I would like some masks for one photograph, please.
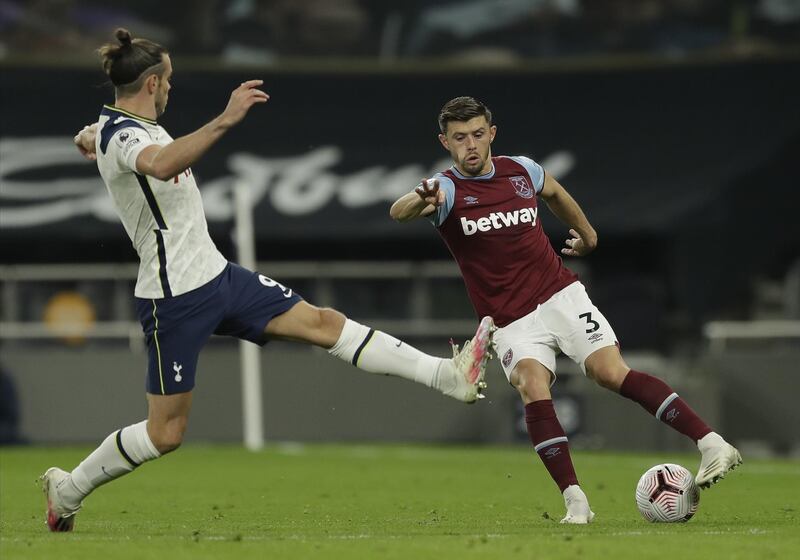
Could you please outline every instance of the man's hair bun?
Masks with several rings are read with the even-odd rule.
[[[130,47],[132,43],[132,38],[130,33],[127,29],[119,28],[115,31],[115,35],[120,44],[121,48]]]

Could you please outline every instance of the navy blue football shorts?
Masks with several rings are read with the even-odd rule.
[[[262,345],[267,342],[264,332],[266,325],[275,317],[289,310],[303,299],[290,289],[269,278],[230,262],[220,275],[201,287],[175,297],[156,299],[135,298],[138,313],[144,332],[149,355],[146,389],[148,393],[165,395],[187,392],[194,388],[197,362],[201,350],[212,334],[231,336]]]

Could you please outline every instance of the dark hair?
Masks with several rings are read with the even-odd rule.
[[[439,126],[442,133],[446,133],[448,123],[451,121],[467,121],[475,117],[484,116],[491,127],[492,123],[492,114],[488,107],[481,102],[472,97],[466,96],[461,96],[450,100],[443,106],[438,117]]]
[[[160,74],[164,67],[159,67],[163,62],[163,56],[169,52],[162,46],[149,40],[140,38],[132,39],[130,32],[123,28],[118,28],[115,33],[118,44],[108,43],[97,49],[103,60],[103,69],[114,85],[118,96],[123,96],[133,94],[139,91],[144,80],[147,76],[156,73]]]

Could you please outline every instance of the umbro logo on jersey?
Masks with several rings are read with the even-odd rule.
[[[520,224],[530,223],[532,227],[536,226],[538,212],[538,208],[525,208],[507,212],[493,212],[487,216],[472,220],[462,216],[460,220],[465,236],[470,236],[479,231],[486,232],[492,229],[499,229]]]
[[[479,199],[473,196],[465,196],[464,199],[465,200],[467,205],[470,205],[477,204]]]

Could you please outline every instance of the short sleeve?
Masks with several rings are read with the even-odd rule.
[[[542,191],[544,184],[545,172],[541,165],[526,156],[515,156],[510,158],[523,166],[527,171],[533,182],[536,194],[538,194]]]
[[[136,166],[136,160],[143,149],[151,145],[155,144],[147,131],[139,127],[130,127],[121,129],[114,134],[111,143],[114,156],[121,167],[138,173]]]
[[[108,122],[101,130],[99,141],[99,147],[101,152],[115,161],[120,168],[137,172],[136,165],[136,159],[143,149],[155,143],[146,129],[136,121],[125,118],[114,123]]]
[[[451,179],[441,174],[438,174],[432,177],[439,180],[439,189],[445,193],[445,200],[443,204],[436,209],[436,211],[429,215],[428,219],[432,222],[434,226],[439,227],[443,224],[454,206],[455,194],[455,185]]]

